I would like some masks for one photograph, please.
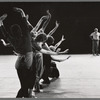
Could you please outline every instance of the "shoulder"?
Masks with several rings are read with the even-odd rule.
[[[100,32],[97,33],[100,34]]]

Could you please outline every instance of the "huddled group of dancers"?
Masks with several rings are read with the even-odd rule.
[[[12,46],[14,51],[13,51],[16,56],[18,56],[15,66],[20,83],[21,87],[18,92],[16,98],[29,98],[36,97],[35,94],[35,92],[40,92],[41,88],[42,88],[42,84],[50,84],[50,77],[53,78],[58,78],[59,76],[59,70],[57,69],[55,61],[61,62],[69,58],[71,56],[68,56],[64,59],[56,58],[50,55],[59,55],[68,53],[69,48],[63,51],[59,47],[59,46],[65,39],[63,34],[62,37],[60,41],[54,45],[53,46],[54,41],[54,37],[52,36],[53,34],[59,26],[59,24],[56,20],[56,26],[47,34],[46,35],[45,30],[51,18],[51,15],[48,9],[47,11],[47,15],[41,17],[35,27],[32,26],[28,19],[29,19],[29,15],[25,14],[25,12],[20,8],[14,7],[13,9],[15,12],[16,13],[20,14],[21,18],[20,17],[21,26],[17,24],[11,25],[10,30],[10,32],[7,32],[6,28],[4,26],[4,22],[6,19],[8,15],[6,14],[2,15],[0,18],[0,30],[4,37],[4,39],[1,39],[1,40],[5,47],[6,46]],[[42,80],[41,84],[40,85],[40,80]],[[6,39],[7,43],[5,41]]]

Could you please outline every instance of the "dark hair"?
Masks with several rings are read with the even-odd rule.
[[[15,25],[11,25],[10,29],[11,33],[12,36],[16,38],[17,38],[21,37],[22,33],[22,31],[19,25],[17,24],[13,24]]]
[[[47,35],[44,33],[40,33],[42,34],[38,34],[35,39],[37,42],[45,42],[47,39]]]
[[[48,45],[50,45],[54,43],[54,39],[52,35],[51,37],[49,34],[47,41],[46,41]]]

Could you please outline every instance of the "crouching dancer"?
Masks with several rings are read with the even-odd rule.
[[[36,66],[36,82],[35,87],[36,85],[36,91],[39,92],[40,92],[40,87],[39,82],[43,74],[44,70],[43,64],[43,60],[42,53],[44,54],[51,55],[55,55],[62,54],[67,52],[67,50],[66,50],[63,52],[55,52],[43,49],[42,46],[44,43],[45,41],[46,43],[47,37],[47,36],[43,31],[37,35],[35,39],[33,37],[32,42],[33,50],[36,56],[35,55],[35,59],[34,62],[35,60],[35,65],[33,65],[33,67]]]

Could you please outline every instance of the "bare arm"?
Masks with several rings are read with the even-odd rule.
[[[46,28],[49,23],[51,18],[51,15],[48,9],[47,11],[48,17],[46,21],[44,23],[42,27],[42,28],[44,32]]]
[[[63,59],[58,59],[52,56],[51,55],[52,60],[59,62],[65,61],[66,60],[70,58],[72,56],[69,56]]]
[[[4,46],[9,47],[13,46],[9,43],[6,43],[2,38],[1,40]]]
[[[8,33],[5,28],[3,23],[3,19],[4,21],[7,16],[7,14],[3,14],[0,18],[0,29],[4,37],[7,39],[8,35]]]
[[[46,19],[47,19],[47,16],[42,16],[34,28],[32,29],[33,33],[37,33],[36,32],[39,28],[42,22]]]
[[[41,49],[40,52],[44,54],[53,55],[57,55],[59,53],[55,52],[49,50]]]
[[[68,53],[69,49],[67,49],[61,52],[58,51],[57,53],[60,54],[64,54]]]
[[[57,29],[59,26],[59,24],[56,20],[56,26],[47,34],[49,35],[53,35],[53,34]]]
[[[31,23],[30,23],[28,19],[29,19],[29,15],[28,14],[26,15],[27,23],[31,28],[32,31],[33,27]]]
[[[62,37],[60,41],[56,44],[54,46],[50,46],[50,48],[54,51],[56,51],[56,50],[64,40],[65,40],[63,34]],[[57,51],[60,51],[61,50],[60,47]]]
[[[60,41],[56,44],[55,45],[55,46],[53,47],[58,48],[61,44],[65,39],[63,34],[62,37]]]
[[[41,49],[40,52],[44,54],[53,55],[57,55],[69,53],[68,52],[69,49],[67,49],[61,52],[54,52],[49,50]]]
[[[46,50],[50,50],[50,49],[47,43],[46,43],[41,47]]]
[[[14,10],[20,13],[22,18],[26,17],[24,18],[26,18],[26,22],[29,27],[30,25],[30,27],[32,31],[33,27],[31,23],[30,23],[28,19],[29,19],[29,15],[27,14],[26,16],[25,13],[23,10],[23,9],[15,7],[14,6]]]
[[[21,8],[14,7],[14,10],[20,13],[22,17],[26,17],[25,13],[24,12]]]

